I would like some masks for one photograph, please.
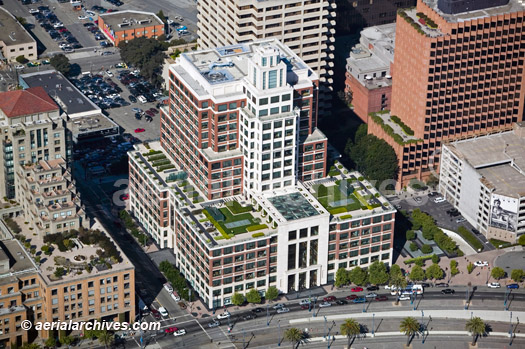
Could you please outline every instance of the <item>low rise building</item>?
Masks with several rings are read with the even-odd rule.
[[[209,308],[230,304],[233,292],[246,292],[253,288],[263,294],[270,285],[285,293],[334,282],[337,268],[366,267],[377,260],[390,265],[392,260],[393,236],[395,213],[393,206],[356,172],[349,172],[340,165],[341,173],[335,177],[304,182],[298,181],[297,185],[225,198],[209,199],[176,163],[169,153],[156,142],[136,146],[130,153],[130,210],[159,244],[174,251],[178,267]]]
[[[102,14],[98,15],[98,25],[100,29],[109,40],[111,41],[114,46],[118,46],[120,42],[125,42],[139,37],[156,38],[165,34],[165,25],[159,17],[153,13],[147,12],[128,10]]]
[[[346,95],[351,95],[354,112],[367,124],[369,113],[381,111],[390,108],[392,85],[392,79],[390,71],[390,66],[394,58],[395,34],[395,23],[366,28],[361,31],[360,43],[353,47],[347,60],[346,72],[345,91]]]
[[[464,140],[460,140],[444,144],[442,149],[441,166],[439,189],[446,199],[453,204],[472,225],[487,237],[514,243],[520,235],[525,234],[525,157],[525,123],[515,123],[513,130]]]
[[[0,47],[3,58],[14,63],[18,56],[23,56],[29,60],[35,60],[38,58],[36,41],[16,18],[4,8],[0,6],[0,24],[3,28],[0,32]]]

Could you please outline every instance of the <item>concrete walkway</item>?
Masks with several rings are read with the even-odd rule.
[[[371,318],[375,315],[376,318],[397,318],[412,317],[419,318],[423,312],[424,317],[427,318],[431,317],[437,319],[463,319],[467,320],[472,317],[470,316],[479,317],[485,321],[508,322],[510,318],[510,311],[478,310],[428,310],[408,310],[384,312],[380,312],[352,313],[351,315],[345,314],[330,315],[326,316],[326,321],[340,320],[344,320],[350,317],[356,319],[367,318]],[[290,320],[289,323],[294,324],[324,322],[325,321],[323,316],[311,317]],[[525,311],[512,311],[513,320],[520,317],[524,320],[525,316]]]

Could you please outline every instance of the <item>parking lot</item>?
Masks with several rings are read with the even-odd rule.
[[[456,221],[462,217],[461,215],[453,216],[449,215],[447,211],[451,210],[455,207],[447,201],[435,204],[434,199],[442,196],[438,194],[433,196],[415,194],[412,196],[405,199],[400,199],[399,197],[389,200],[395,205],[399,205],[400,209],[411,211],[417,208],[433,217],[439,227],[456,232],[459,226],[463,226],[472,231],[473,227],[468,221],[458,222]],[[493,249],[490,245],[486,244],[487,240],[482,234],[474,234],[485,246],[485,250],[489,250]]]

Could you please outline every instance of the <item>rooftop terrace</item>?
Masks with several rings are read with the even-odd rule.
[[[380,125],[386,133],[393,137],[394,141],[399,144],[402,145],[409,143],[414,143],[419,141],[418,137],[415,137],[413,132],[408,125],[404,124],[397,116],[392,116],[389,111],[384,111],[371,114],[371,120],[376,123]]]
[[[426,4],[449,22],[453,23],[466,21],[474,19],[492,16],[501,15],[524,10],[524,6],[520,0],[509,0],[507,4],[497,6],[498,3],[502,3],[502,1],[489,0],[485,1],[486,7],[476,10],[462,12],[454,14],[448,14],[443,12],[438,6],[438,0],[422,0]],[[474,8],[475,4],[470,1],[465,1],[465,8]],[[447,1],[450,3],[454,3],[454,1]],[[456,0],[454,5],[458,5]],[[480,3],[484,2],[478,1]]]
[[[116,32],[121,31],[142,28],[150,26],[159,25],[163,25],[163,23],[158,16],[153,13],[138,11],[127,10],[121,11],[98,15],[103,19],[104,23],[108,25],[110,29]]]

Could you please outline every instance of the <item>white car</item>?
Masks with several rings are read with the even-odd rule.
[[[217,318],[218,320],[222,319],[226,319],[230,317],[232,315],[227,311],[226,311],[223,313],[218,315]]]
[[[109,77],[113,77],[114,76],[112,72],[108,70],[107,69],[106,73]]]
[[[34,14],[39,13],[39,10],[37,9],[30,9],[29,12],[30,14]]]
[[[401,301],[406,300],[410,300],[411,298],[411,297],[407,295],[403,295],[399,297],[400,302]]]
[[[466,219],[462,217],[457,219],[456,218],[456,223],[461,223],[466,221]]]
[[[181,336],[186,334],[186,330],[185,329],[181,329],[179,330],[174,332],[173,335],[176,336]]]
[[[92,17],[96,16],[96,13],[95,13],[91,11],[85,11],[86,14]]]
[[[320,303],[318,306],[321,308],[325,307],[329,307],[333,305],[332,304],[328,302],[322,302],[324,303]]]
[[[277,312],[278,314],[282,313],[286,313],[290,311],[290,309],[288,308],[279,308],[278,310],[277,308]]]
[[[16,65],[15,69],[16,68],[18,70],[24,69],[24,65]]]
[[[499,288],[501,287],[500,283],[496,282],[491,282],[493,283],[487,283],[487,287],[492,288]]]
[[[307,305],[311,303],[312,302],[308,299],[304,299],[300,301],[299,304],[302,305]]]
[[[400,294],[400,291],[396,290],[391,290],[390,294],[394,296]]]
[[[85,20],[89,18],[86,16],[80,15],[79,17],[78,15],[78,20]]]
[[[277,309],[284,308],[284,304],[280,303],[279,303],[275,305],[274,304],[273,309]]]
[[[56,23],[52,26],[56,29],[63,27],[63,23],[59,22],[57,23]]]
[[[64,49],[63,47],[64,52],[67,53],[72,53],[76,51],[72,48],[68,46],[67,45]]]
[[[486,261],[476,261],[474,264],[475,266],[480,267],[489,266],[489,263]]]
[[[181,300],[181,298],[174,292],[170,294],[172,299],[177,302]]]
[[[165,290],[169,292],[170,293],[174,292],[173,291],[173,287],[168,283],[165,283],[163,286]]]
[[[441,203],[446,201],[443,197],[439,197],[433,200],[435,201],[433,202],[437,203]]]
[[[365,294],[367,295],[364,297],[369,298],[373,298],[377,297],[377,294],[372,292],[372,293]]]
[[[158,310],[160,314],[164,317],[168,317],[169,315],[167,311],[164,307],[160,307]]]

